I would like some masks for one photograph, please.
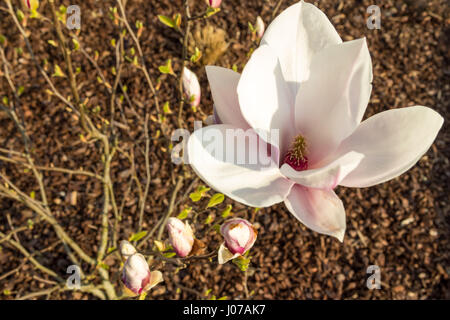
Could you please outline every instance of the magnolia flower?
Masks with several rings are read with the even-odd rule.
[[[222,0],[208,0],[209,6],[213,8],[219,8],[221,4]]]
[[[133,245],[129,242],[125,240],[123,240],[120,242],[119,249],[122,256],[125,260],[137,252],[137,251]]]
[[[261,17],[259,15],[257,18],[255,27],[256,33],[259,39],[262,38],[265,30],[265,25]]]
[[[167,226],[169,234],[169,240],[174,249],[178,256],[183,257],[187,256],[191,253],[194,243],[194,235],[192,230],[188,222],[184,223],[180,220],[176,218],[169,218]]]
[[[260,47],[255,51],[241,74],[220,67],[208,66],[206,70],[214,100],[215,124],[196,130],[190,137],[187,147],[189,161],[196,173],[214,189],[241,203],[255,207],[266,207],[282,202],[297,219],[314,231],[333,236],[343,241],[346,225],[344,205],[333,190],[338,185],[349,187],[369,187],[391,180],[411,168],[429,149],[443,123],[443,118],[430,108],[418,106],[389,110],[375,115],[361,122],[370,98],[372,77],[372,64],[365,38],[343,42],[327,17],[314,5],[301,1],[282,12],[270,25],[262,38]],[[237,164],[233,157],[222,157],[228,152],[225,133],[231,129],[238,139],[255,139],[259,143],[243,145],[245,153],[256,153],[270,146],[272,151],[259,157],[259,161],[265,164]],[[211,136],[225,139],[216,142],[216,148],[211,148]],[[269,138],[272,131],[279,132],[279,140]]]
[[[227,221],[221,226],[220,231],[224,238],[225,243],[220,246],[218,254],[219,264],[222,264],[230,260],[238,257],[242,255],[250,249],[254,244],[256,240],[257,233],[250,222],[244,219],[236,218]]]
[[[144,256],[138,253],[135,253],[129,257],[126,261],[124,265],[122,276],[122,281],[124,285],[125,290],[130,296],[134,296],[139,295],[149,290],[162,281],[163,281],[162,274],[161,272],[157,271],[150,272],[148,264]]]
[[[191,106],[196,107],[200,104],[201,95],[201,91],[199,82],[197,76],[191,71],[188,68],[184,67],[183,75],[182,80],[185,93],[190,100]]]

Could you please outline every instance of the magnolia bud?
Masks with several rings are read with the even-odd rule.
[[[256,33],[259,39],[261,39],[262,38],[265,31],[265,25],[261,17],[259,16],[258,15],[256,22],[256,27],[255,25]]]
[[[126,291],[129,295],[134,296],[139,295],[149,290],[158,283],[162,281],[162,274],[158,271],[150,272],[148,264],[144,256],[138,253],[135,253],[129,257],[126,261],[124,265],[122,276],[122,281],[125,287]]]
[[[244,219],[235,218],[227,221],[221,226],[220,230],[222,235],[224,236],[225,244],[223,244],[219,250],[219,262],[220,264],[244,254],[246,252],[252,247],[256,240],[257,234],[251,223]]]
[[[197,76],[191,71],[188,68],[184,67],[183,78],[182,80],[184,88],[185,93],[188,97],[190,100],[191,106],[196,107],[200,104],[201,94],[201,90],[199,82]]]
[[[37,10],[39,7],[39,0],[24,0],[25,5],[29,8],[27,9],[33,10]]]
[[[221,4],[222,0],[208,0],[209,6],[213,8],[219,8]]]
[[[170,242],[178,256],[182,257],[186,257],[191,253],[194,243],[194,235],[192,230],[188,222],[184,223],[180,220],[176,218],[171,217],[168,221],[167,228],[168,226],[169,238]]]
[[[125,240],[124,240],[120,242],[120,247],[119,245],[120,252],[122,256],[125,260],[137,252],[134,246],[129,242]]]

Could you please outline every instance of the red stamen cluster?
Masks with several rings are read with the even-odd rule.
[[[308,159],[305,155],[306,151],[306,142],[302,135],[296,137],[292,146],[286,154],[284,158],[284,163],[289,164],[294,170],[299,171],[308,170]]]

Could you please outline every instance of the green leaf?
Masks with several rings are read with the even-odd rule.
[[[226,209],[222,211],[222,215],[221,213],[222,218],[226,218],[231,215],[232,205],[228,204],[230,205],[227,205]]]
[[[142,292],[139,296],[138,300],[145,300],[148,293],[149,292],[143,291],[145,292]]]
[[[108,254],[116,250],[118,248],[114,247],[109,247],[107,251],[107,255]]]
[[[158,19],[164,24],[169,27],[174,28],[176,26],[176,22],[172,19],[169,17],[162,15],[158,15]]]
[[[170,108],[169,102],[166,102],[163,106],[163,112],[167,114],[172,114],[172,112]]]
[[[172,63],[171,59],[168,59],[165,65],[161,66],[159,66],[159,71],[164,74],[170,74],[174,75],[173,69],[172,67]]]
[[[250,264],[251,260],[250,258],[246,258],[242,256],[239,256],[239,257],[232,260],[232,261],[241,271],[245,272],[248,268]]]
[[[218,299],[219,300],[226,300],[229,298],[226,296],[224,296]]]
[[[248,22],[248,25],[251,32],[254,33],[256,32],[256,28],[253,26],[251,22]]]
[[[163,253],[163,256],[167,258],[171,258],[175,256],[177,254],[174,252],[166,252],[168,253]]]
[[[196,63],[197,62],[201,59],[202,55],[201,51],[197,48],[199,47],[195,47],[195,51],[193,55],[192,55],[190,59],[192,63]]]
[[[66,77],[65,74],[64,74],[59,66],[60,65],[55,64],[55,70],[53,76],[56,77]]]
[[[220,233],[220,228],[222,227],[218,224],[215,224],[213,227],[214,230],[218,233]]]
[[[220,8],[215,8],[209,7],[206,12],[205,15],[205,17],[209,17],[219,12],[220,10]]]
[[[23,93],[25,89],[24,86],[20,86],[17,91],[19,97],[20,96],[23,94]]]
[[[155,244],[158,250],[158,251],[162,252],[165,251],[166,247],[165,249],[165,244],[163,242],[156,240],[154,240],[154,244]]]
[[[136,233],[130,236],[129,240],[127,241],[131,242],[138,241],[145,237],[146,236],[148,232],[146,231],[142,231],[137,233]]]
[[[53,40],[48,40],[48,43],[53,46],[56,47],[58,47],[58,44]]]
[[[20,23],[21,22],[22,22],[25,17],[24,13],[19,8],[16,12],[17,17]]]
[[[181,15],[178,13],[173,16],[173,21],[176,28],[177,30],[180,27],[181,23]]]
[[[192,210],[192,207],[188,207],[184,209],[177,217],[178,219],[182,220],[187,218],[189,214]]]
[[[78,41],[76,39],[72,38],[72,42],[74,43],[74,49],[75,51],[79,50],[80,46]]]
[[[204,194],[210,190],[210,188],[204,186],[200,186],[196,189],[197,190],[189,195],[189,196],[193,202],[198,202],[204,195]]]
[[[39,12],[37,10],[33,9],[32,8],[30,18],[39,18],[40,16]]]
[[[0,34],[0,43],[1,45],[5,45],[6,41],[6,37],[4,35]]]
[[[211,224],[214,219],[214,215],[213,214],[209,214],[207,218],[205,219],[204,223],[208,225]]]
[[[221,193],[215,193],[210,199],[206,207],[206,209],[212,207],[213,207],[221,203],[225,200],[225,196]]]
[[[109,270],[110,267],[106,264],[103,262],[101,262],[97,265],[103,269],[108,270]]]

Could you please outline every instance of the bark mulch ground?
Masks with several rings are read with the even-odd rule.
[[[347,230],[344,243],[308,230],[293,217],[282,204],[256,212],[227,199],[240,216],[254,219],[258,230],[258,240],[252,252],[253,262],[247,286],[255,299],[450,299],[449,233],[450,213],[449,201],[450,155],[449,109],[450,93],[449,36],[449,7],[447,1],[385,1],[381,3],[381,30],[368,30],[366,9],[373,1],[341,1],[323,0],[314,2],[332,21],[344,41],[366,37],[372,57],[374,73],[373,90],[366,117],[385,110],[415,105],[429,106],[445,117],[444,126],[430,150],[412,169],[398,178],[375,187],[360,189],[338,188],[337,193],[344,202],[347,214]],[[21,38],[7,13],[0,10],[0,34],[4,34],[10,43],[6,55],[14,70],[14,80],[26,88],[22,96],[22,112],[38,165],[76,169],[81,167],[97,173],[101,168],[100,154],[95,146],[81,142],[78,122],[60,101],[47,95],[47,86],[32,63]],[[102,184],[90,178],[45,172],[44,181],[57,219],[88,253],[93,254],[98,246],[102,197]],[[234,265],[203,262],[174,273],[174,267],[168,265],[164,284],[155,288],[149,296],[155,299],[196,299],[209,288],[214,295],[235,299],[244,298],[243,274]],[[176,72],[180,71],[181,48],[178,35],[158,21],[156,14],[170,15],[181,10],[181,1],[146,1],[128,0],[127,15],[132,24],[139,18],[146,27],[140,41],[153,79],[160,76],[158,67],[171,57]],[[215,64],[231,68],[234,64],[242,71],[252,44],[248,23],[259,15],[268,22],[277,1],[224,1],[221,12],[208,22],[225,31],[228,48]],[[151,229],[158,218],[166,212],[176,177],[183,171],[172,163],[164,133],[157,139],[158,121],[150,121],[150,133],[153,138],[150,155],[152,180],[144,218],[144,229]],[[115,64],[115,56],[110,41],[119,34],[106,14],[115,1],[77,1],[82,10],[81,43],[89,53],[99,52],[98,66],[107,71]],[[145,186],[145,161],[142,151],[142,120],[145,108],[157,119],[152,97],[141,72],[127,67],[123,76],[129,95],[137,106],[137,116],[128,107],[123,111],[129,120],[128,129],[119,129],[118,136],[124,148],[135,148],[136,166],[141,182]],[[48,287],[48,278],[24,260],[21,254],[2,242],[0,253],[0,299],[12,299]],[[42,264],[51,266],[63,277],[70,262],[52,228],[47,223],[36,223],[33,228],[18,235],[23,245],[31,251]],[[136,229],[138,217],[138,198],[135,189],[124,199],[130,180],[129,161],[119,153],[111,165],[118,204],[124,202],[124,217],[119,235],[125,239]],[[90,107],[101,106],[100,115],[109,120],[109,97],[104,87],[98,84],[96,70],[81,54],[75,53],[74,65],[83,69],[77,77],[83,99],[88,98]],[[39,60],[64,65],[59,49],[46,42],[56,38],[49,24],[31,19],[27,28],[31,33],[31,41]],[[24,225],[35,214],[20,204],[0,197],[0,232],[7,233],[14,226]],[[164,76],[158,94],[162,102],[169,101],[174,112],[167,116],[167,134],[177,128],[178,83],[174,77]],[[199,77],[203,92],[201,111],[185,110],[185,122],[192,131],[193,122],[212,112],[212,102],[204,68],[200,65],[193,68]],[[23,151],[21,136],[7,116],[0,112],[0,147]],[[38,189],[31,175],[18,166],[0,162],[0,170],[28,194]],[[381,290],[368,290],[366,268],[377,264],[381,271]],[[91,299],[91,295],[75,292],[51,294],[50,299]],[[57,79],[56,84],[65,96],[71,95],[66,79]],[[0,96],[9,95],[5,77],[0,77]],[[186,192],[195,175],[192,171],[192,177],[184,181],[180,194]],[[176,213],[191,203],[187,196],[176,207]],[[107,260],[112,270],[119,269],[118,260]],[[72,192],[77,192],[76,206],[70,199]],[[220,237],[213,236],[207,241],[218,244]],[[104,72],[109,81],[115,80],[111,72]],[[283,1],[282,9],[295,2]],[[12,48],[23,48],[22,55]],[[186,289],[177,290],[177,284]],[[125,44],[130,50],[132,42]]]

